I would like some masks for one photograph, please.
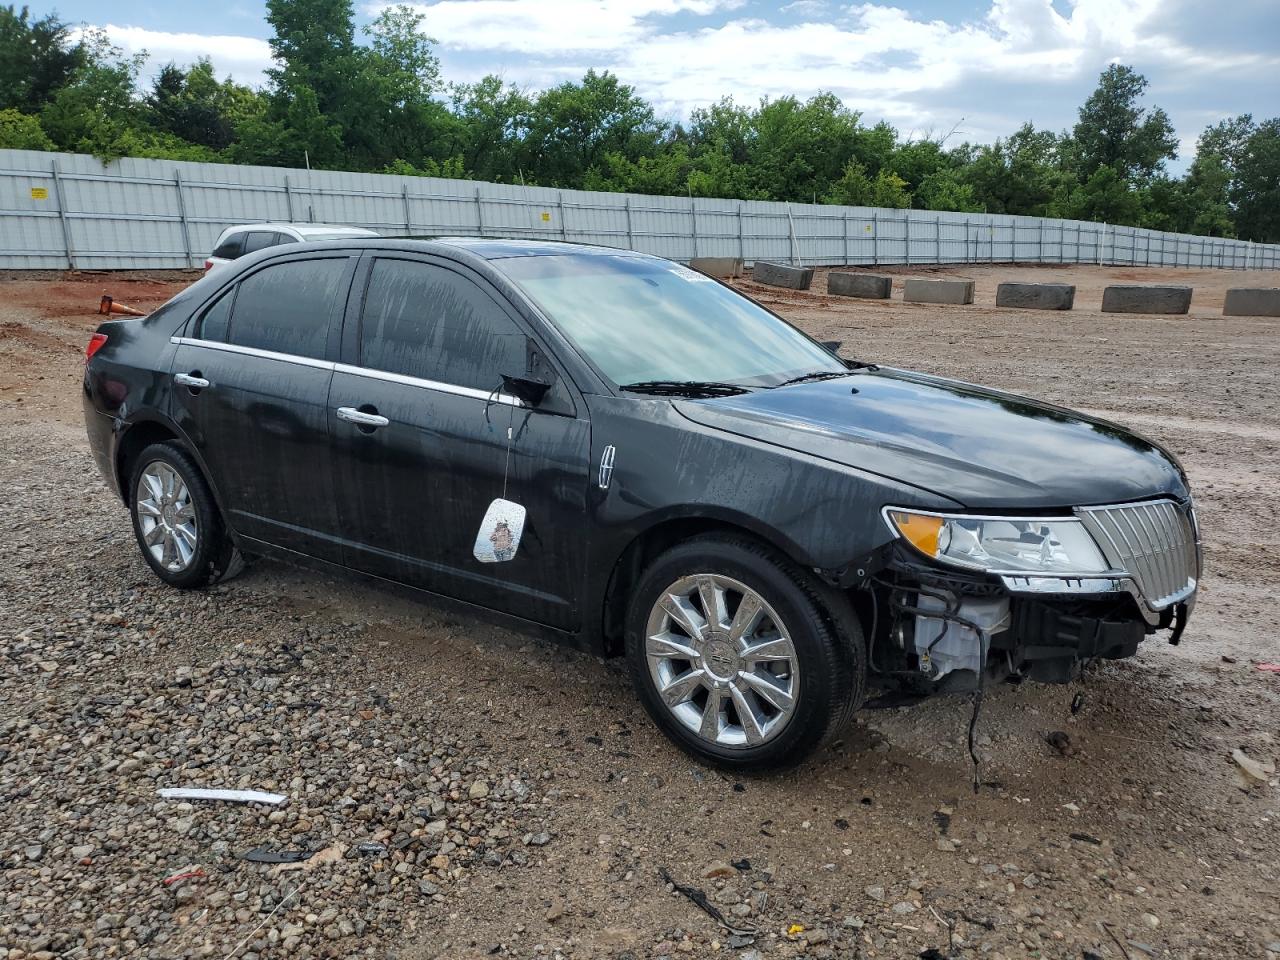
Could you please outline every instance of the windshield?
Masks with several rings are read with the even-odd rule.
[[[716,281],[670,261],[618,255],[554,255],[500,259],[492,262],[537,303],[558,329],[616,385],[655,381],[698,381],[754,386],[774,386],[799,375],[817,372],[847,372],[835,357],[784,322]]]

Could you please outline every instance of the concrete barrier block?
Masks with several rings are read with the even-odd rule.
[[[890,297],[892,288],[892,278],[887,276],[859,273],[833,271],[828,274],[828,293],[833,295],[873,299],[886,299]]]
[[[695,257],[688,262],[690,268],[705,275],[720,279],[741,277],[743,273],[743,258],[731,257]]]
[[[905,281],[904,292],[904,300],[913,302],[947,304],[972,304],[974,300],[975,281],[971,280],[910,278]]]
[[[809,290],[815,270],[810,267],[796,267],[764,261],[755,261],[752,274],[754,280],[761,283],[798,290]]]
[[[1074,285],[1008,282],[997,285],[996,306],[1029,309],[1058,310],[1071,310],[1073,305],[1075,290]]]
[[[1107,286],[1103,293],[1102,312],[1146,314],[1185,314],[1189,313],[1193,287],[1175,287],[1128,285]]]
[[[1280,288],[1234,288],[1227,291],[1224,304],[1223,314],[1229,316],[1255,316],[1280,317]]]

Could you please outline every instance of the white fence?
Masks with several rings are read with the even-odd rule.
[[[693,256],[729,256],[815,265],[1004,262],[1075,263],[1251,269],[1280,269],[1280,246],[1065,220],[1010,216],[606,193],[416,177],[125,158],[107,165],[90,156],[0,149],[0,269],[123,269],[199,267],[224,226],[259,221],[311,221],[362,225],[389,235],[452,235],[567,240],[634,249],[685,262]]]

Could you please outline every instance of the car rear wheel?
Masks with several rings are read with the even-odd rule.
[[[632,597],[627,620],[627,650],[633,681],[644,706],[664,732],[683,749],[714,765],[743,770],[786,766],[796,763],[843,728],[861,700],[866,671],[865,649],[859,628],[844,598],[768,547],[745,538],[711,535],[686,541],[663,554],[646,570]]]
[[[190,588],[206,586],[238,572],[244,562],[226,532],[207,484],[189,455],[177,443],[156,443],[144,449],[134,463],[131,478],[130,510],[135,534],[144,559],[160,579],[175,587]]]

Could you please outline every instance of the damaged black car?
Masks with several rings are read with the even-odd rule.
[[[1063,683],[1093,659],[1130,657],[1149,636],[1179,640],[1195,601],[1202,555],[1187,476],[1169,451],[1114,424],[1016,395],[842,356],[730,287],[670,261],[625,251],[563,243],[473,239],[369,240],[265,249],[197,282],[148,317],[104,323],[90,341],[84,379],[85,423],[97,463],[130,512],[140,552],[157,576],[178,588],[202,587],[238,571],[246,557],[269,556],[357,575],[627,660],[640,699],[661,730],[696,757],[728,768],[757,769],[793,764],[842,730],[872,685],[901,684],[916,691],[976,691],[1006,677]]]

